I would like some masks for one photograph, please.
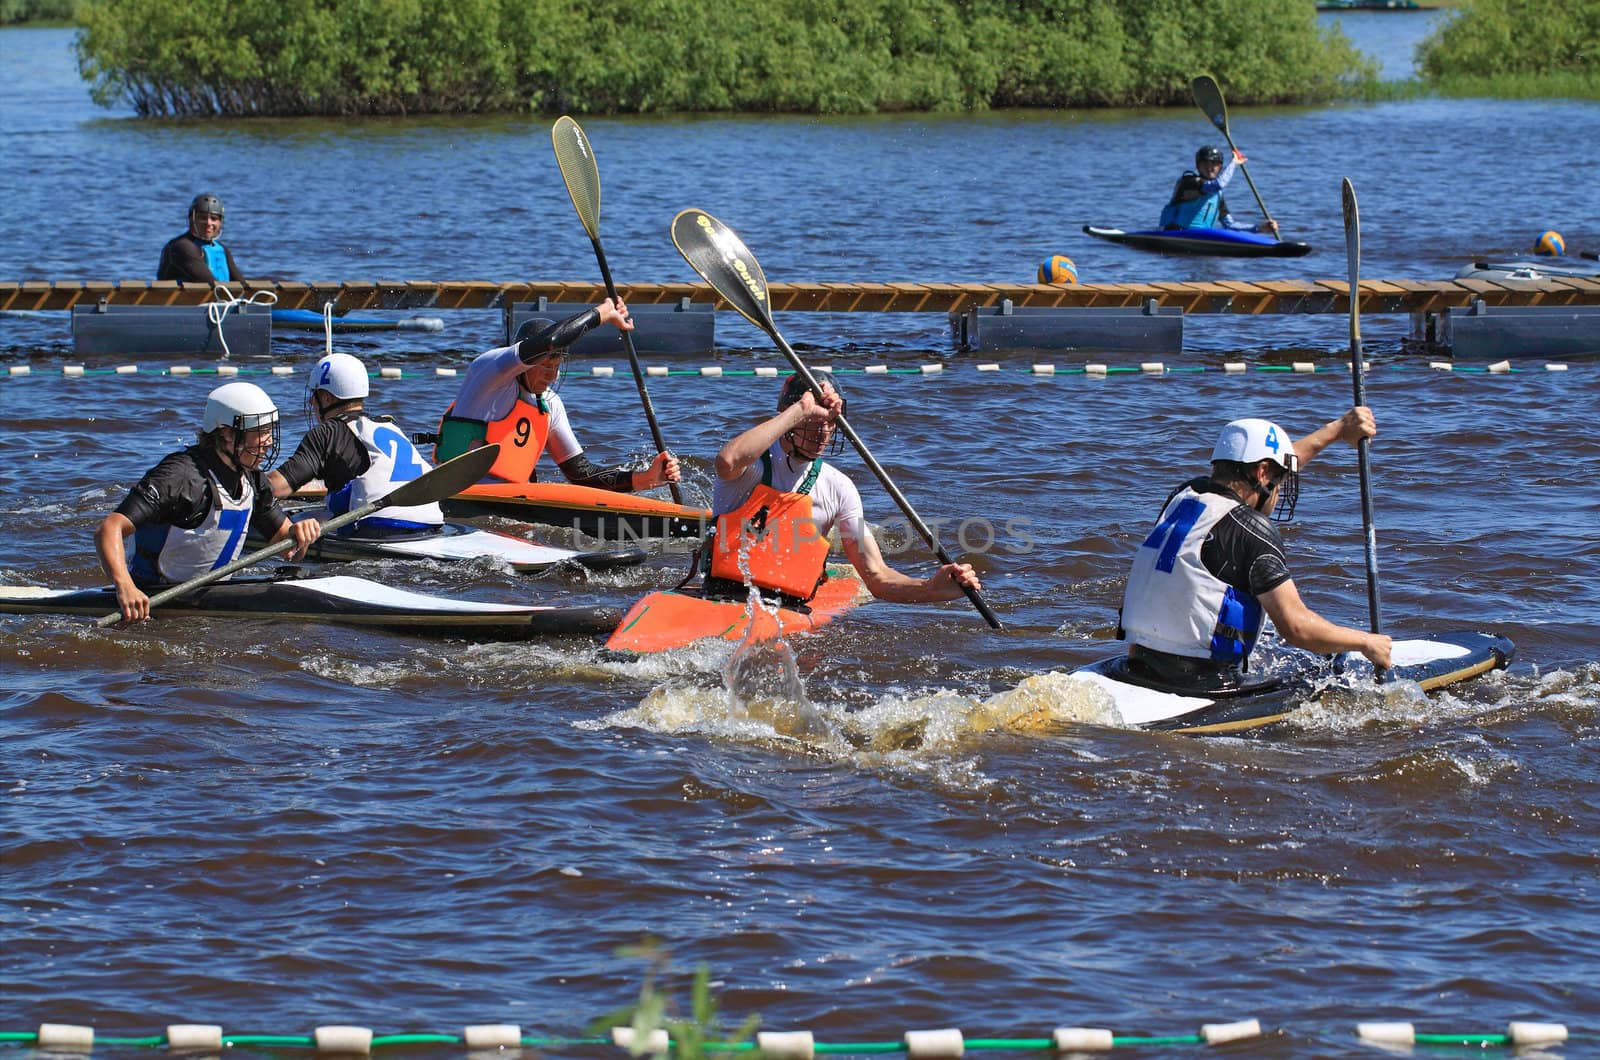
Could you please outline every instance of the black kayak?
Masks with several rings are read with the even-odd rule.
[[[1236,686],[1209,692],[1189,691],[1153,680],[1131,670],[1126,655],[1117,655],[1072,672],[1109,693],[1124,724],[1140,728],[1200,735],[1242,732],[1276,722],[1335,686],[1340,673],[1372,676],[1371,664],[1352,652],[1329,660],[1310,653],[1297,652],[1288,664],[1270,674],[1249,674]],[[1433,691],[1508,665],[1515,653],[1512,641],[1496,635],[1474,632],[1447,632],[1422,639],[1394,640],[1392,653],[1395,666],[1389,671],[1388,680],[1414,682],[1425,691]]]
[[[1301,257],[1311,252],[1312,248],[1306,243],[1279,241],[1270,235],[1235,229],[1209,228],[1133,231],[1084,225],[1082,230],[1088,235],[1139,249],[1178,254],[1238,257],[1271,257],[1278,258]]]
[[[614,608],[591,606],[546,606],[473,601],[413,592],[354,576],[295,578],[247,578],[210,584],[153,609],[152,619],[188,616],[261,618],[338,623],[478,640],[498,640],[557,635],[607,635],[614,629],[621,614]],[[101,616],[118,610],[115,592],[108,587],[79,590],[59,590],[28,586],[0,586],[0,614],[57,614]]]

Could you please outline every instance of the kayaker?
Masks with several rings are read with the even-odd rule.
[[[963,594],[962,585],[981,590],[978,574],[967,564],[947,564],[925,579],[908,576],[887,564],[865,519],[858,490],[850,478],[821,457],[842,444],[834,420],[845,414],[846,404],[828,372],[814,372],[824,394],[820,404],[801,376],[790,376],[780,392],[777,414],[733,438],[716,455],[713,509],[717,527],[708,546],[710,557],[705,587],[708,594],[745,598],[747,570],[751,583],[797,602],[809,599],[823,580],[831,530],[837,526],[846,556],[874,597],[895,602],[927,602],[953,599]]]
[[[1214,145],[1206,145],[1198,150],[1195,157],[1196,170],[1186,171],[1176,181],[1171,198],[1161,213],[1160,224],[1164,230],[1191,228],[1221,228],[1278,233],[1277,221],[1271,219],[1252,225],[1236,221],[1229,212],[1222,193],[1237,171],[1237,166],[1248,160],[1236,150],[1224,169],[1222,151]]]
[[[1243,418],[1226,424],[1213,450],[1211,474],[1188,481],[1167,498],[1157,524],[1138,549],[1126,587],[1118,635],[1129,641],[1129,670],[1136,675],[1199,692],[1216,690],[1235,684],[1246,667],[1266,614],[1287,643],[1314,652],[1358,651],[1380,667],[1390,666],[1391,637],[1335,624],[1315,613],[1303,603],[1292,579],[1275,523],[1290,520],[1297,502],[1300,470],[1335,440],[1355,444],[1377,431],[1369,408],[1361,405],[1297,441],[1273,421]]]
[[[557,323],[540,317],[522,323],[512,344],[479,354],[468,367],[456,399],[446,411],[439,428],[434,459],[442,461],[489,442],[500,442],[501,452],[487,481],[533,482],[539,454],[547,451],[569,482],[617,492],[639,492],[680,480],[678,458],[666,452],[659,452],[646,468],[627,463],[606,469],[590,463],[571,428],[563,400],[555,390],[569,346],[599,324],[610,324],[625,332],[635,327],[622,299],[609,300]]]
[[[287,556],[292,561],[322,533],[318,520],[291,522],[277,505],[263,471],[278,451],[280,414],[268,395],[253,383],[232,382],[210,391],[196,445],[168,455],[141,478],[118,507],[101,521],[95,537],[100,563],[113,584],[125,622],[149,617],[148,589],[182,582],[233,561],[244,551],[247,526],[272,544],[292,535],[297,543]],[[124,550],[129,536],[135,538],[131,564]]]
[[[313,425],[289,459],[267,476],[275,498],[287,497],[313,479],[321,479],[327,489],[326,515],[339,515],[380,498],[432,468],[391,418],[369,416],[363,405],[369,394],[369,375],[362,361],[346,353],[329,353],[318,362],[307,382],[307,411]],[[445,520],[437,502],[424,505],[385,508],[380,513],[347,525],[343,532],[405,531],[438,528]]]
[[[202,282],[214,285],[239,281],[243,279],[228,248],[218,240],[224,219],[224,206],[219,197],[210,193],[202,193],[193,198],[188,215],[188,230],[168,242],[162,250],[156,280],[175,280],[187,282]]]

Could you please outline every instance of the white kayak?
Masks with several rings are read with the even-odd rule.
[[[592,606],[547,606],[473,601],[421,593],[351,576],[275,578],[257,577],[212,583],[154,609],[152,619],[186,616],[272,618],[299,621],[313,620],[481,639],[515,639],[545,635],[604,635],[612,632],[620,615],[616,609]],[[62,590],[31,586],[0,586],[0,614],[106,615],[117,611],[115,592],[110,588]]]
[[[1072,672],[1109,694],[1124,723],[1139,728],[1197,734],[1231,733],[1260,727],[1280,720],[1320,694],[1329,679],[1341,672],[1371,672],[1370,664],[1357,654],[1349,653],[1329,659],[1309,653],[1297,653],[1287,665],[1270,674],[1248,675],[1236,685],[1215,691],[1195,692],[1173,687],[1131,670],[1125,653]],[[1509,665],[1515,648],[1507,638],[1476,632],[1448,632],[1423,639],[1395,640],[1392,649],[1393,666],[1387,680],[1413,681],[1427,692]]]
[[[640,564],[648,554],[640,548],[585,552],[542,544],[497,531],[486,530],[450,521],[436,529],[410,531],[392,530],[325,535],[312,545],[305,559],[323,561],[349,561],[365,559],[388,559],[454,561],[486,559],[502,562],[521,574],[542,571],[563,563],[575,564],[595,571]],[[296,518],[318,513],[295,513]]]
[[[1538,258],[1495,261],[1478,261],[1462,267],[1456,275],[1456,279],[1521,280],[1534,280],[1567,278],[1600,279],[1600,262],[1560,258]]]

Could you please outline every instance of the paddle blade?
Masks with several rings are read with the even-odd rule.
[[[735,232],[704,211],[686,208],[674,217],[671,227],[672,242],[684,258],[732,307],[752,323],[776,337],[768,296],[768,285],[759,263]]]
[[[1215,80],[1206,74],[1192,79],[1191,88],[1195,102],[1215,127],[1227,135],[1228,127],[1226,106],[1220,89]]]
[[[474,449],[444,462],[382,497],[378,503],[379,507],[420,505],[439,501],[451,497],[484,478],[499,455],[500,446],[496,443]]]
[[[1359,210],[1353,186],[1348,178],[1342,178],[1342,202],[1343,220],[1346,238],[1348,272],[1352,286],[1359,282],[1360,248],[1360,231]]]
[[[561,116],[554,125],[551,134],[555,155],[570,197],[584,227],[591,239],[598,240],[600,206],[600,185],[597,164],[586,136],[576,121],[568,116]]]

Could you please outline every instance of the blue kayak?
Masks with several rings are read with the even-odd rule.
[[[1235,229],[1209,228],[1133,231],[1084,225],[1082,230],[1088,235],[1145,250],[1182,254],[1239,257],[1301,257],[1313,250],[1307,243],[1278,241],[1270,235]]]
[[[415,317],[400,319],[364,316],[336,316],[332,320],[333,330],[337,332],[356,331],[399,330],[442,331],[443,320],[435,317]],[[272,309],[272,325],[276,328],[303,330],[321,330],[323,326],[323,315],[320,311],[303,309]]]

